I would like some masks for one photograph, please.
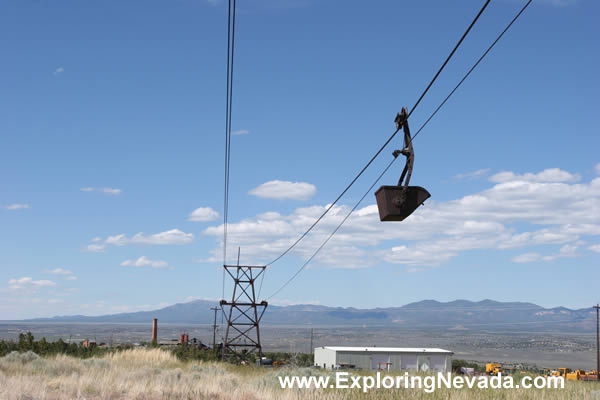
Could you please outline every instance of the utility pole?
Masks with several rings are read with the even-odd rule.
[[[600,310],[600,306],[598,303],[597,305],[593,307],[596,311],[597,322],[596,327],[596,346],[597,366],[596,371],[599,375],[600,373],[600,316],[599,312]]]
[[[213,332],[213,350],[216,351],[216,333],[217,325],[216,323],[218,307],[212,307],[214,308],[209,308],[214,311],[214,315]]]

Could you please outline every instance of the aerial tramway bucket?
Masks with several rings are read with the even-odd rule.
[[[430,197],[430,193],[425,188],[418,186],[381,186],[375,193],[381,221],[402,221],[409,216]]]
[[[402,221],[409,216],[432,195],[424,188],[419,186],[408,186],[410,181],[414,160],[414,152],[410,132],[407,121],[408,110],[404,107],[401,113],[398,114],[395,121],[398,129],[403,128],[404,132],[404,146],[403,150],[395,150],[392,155],[396,157],[401,154],[406,157],[406,163],[397,186],[381,186],[375,193],[381,222],[382,221]],[[406,181],[402,184],[406,176]]]

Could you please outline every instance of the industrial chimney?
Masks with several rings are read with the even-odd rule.
[[[155,345],[157,344],[158,326],[157,325],[157,318],[155,318],[153,319],[152,330],[152,344]]]

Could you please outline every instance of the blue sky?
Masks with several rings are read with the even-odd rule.
[[[91,1],[5,2],[0,18],[0,108],[0,320],[64,314],[101,314],[152,308],[196,298],[217,299],[221,296],[221,263],[226,32],[226,2],[215,0],[92,2]],[[395,306],[428,298],[444,301],[460,298],[534,302],[544,306],[586,307],[598,301],[596,277],[600,258],[600,142],[596,119],[598,107],[598,1],[536,0],[414,143],[416,158],[412,183],[426,187],[433,197],[409,219],[401,223],[380,223],[371,195],[308,269],[270,302],[284,304],[305,302],[358,307]],[[481,6],[483,1],[441,2],[286,0],[238,1],[230,202],[230,261],[241,246],[241,263],[265,263],[282,251],[335,198],[394,130],[394,117],[403,105],[410,108]],[[413,130],[422,123],[525,2],[496,0],[489,7],[410,120]],[[402,143],[396,139],[316,230],[294,251],[271,267],[265,280],[263,294],[269,296],[300,266],[371,184]],[[402,167],[399,162],[384,178],[384,184],[396,183]]]

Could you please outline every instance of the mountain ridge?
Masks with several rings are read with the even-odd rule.
[[[478,301],[472,301],[461,299],[445,302],[428,299],[396,307],[381,307],[366,309],[351,307],[334,307],[310,304],[300,304],[285,306],[269,305],[262,321],[263,325],[298,326],[383,326],[410,328],[431,328],[452,329],[457,327],[476,329],[491,329],[501,327],[505,329],[523,330],[528,329],[544,331],[585,330],[593,330],[595,326],[595,313],[592,308],[570,309],[563,307],[546,308],[529,302],[501,302],[489,299]],[[215,301],[195,300],[187,303],[178,303],[156,310],[92,316],[76,315],[29,319],[28,322],[79,322],[134,323],[147,322],[157,317],[162,323],[195,324],[213,324],[214,313],[209,309],[215,305]]]

